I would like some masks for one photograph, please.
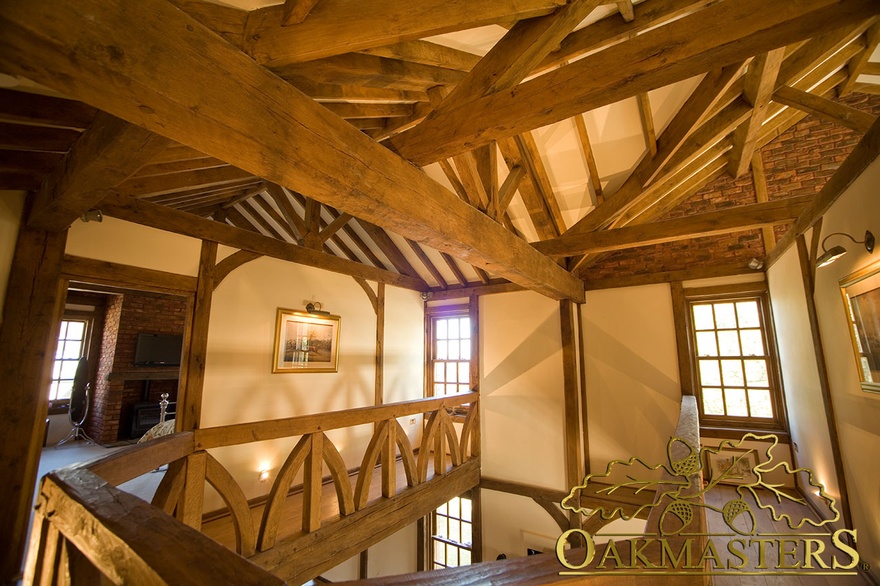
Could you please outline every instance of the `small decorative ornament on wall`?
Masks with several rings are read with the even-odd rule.
[[[312,372],[338,372],[338,353],[340,317],[325,313],[315,314],[278,307],[276,322],[273,362],[273,373]]]

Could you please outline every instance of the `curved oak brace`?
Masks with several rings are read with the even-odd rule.
[[[258,253],[245,250],[239,250],[216,264],[213,286],[215,290],[224,279],[233,271],[243,265],[264,255]]]
[[[438,411],[433,411],[429,418],[422,437],[420,448],[418,464],[418,482],[421,483],[427,481],[427,471],[429,455],[429,447],[436,433],[439,422],[439,418]]]
[[[557,524],[562,532],[569,530],[569,521],[567,517],[553,502],[546,499],[542,499],[537,497],[533,497],[533,501],[547,511]]]
[[[443,435],[445,436],[448,448],[452,461],[453,467],[461,466],[462,460],[462,456],[458,438],[450,415],[445,409],[440,409]]]
[[[333,443],[329,441],[323,442],[323,460],[328,465],[334,484],[336,490],[338,505],[342,516],[348,515],[355,512],[355,507],[352,490],[351,482],[343,460],[340,454]]]
[[[185,479],[184,475],[185,467],[185,457],[168,464],[168,468],[153,497],[151,504],[159,509],[172,516],[183,492]]]
[[[400,452],[404,466],[404,470],[407,480],[407,485],[411,487],[418,483],[417,469],[412,447],[411,442],[400,424],[395,418],[392,421],[396,431],[396,442]]]
[[[478,407],[477,403],[472,403],[469,409],[462,429],[460,441],[461,456],[462,462],[472,457],[478,456],[480,450],[479,443],[480,439],[479,434],[479,422]]]
[[[302,466],[311,446],[310,435],[303,435],[279,471],[279,475],[272,487],[268,497],[261,524],[257,545],[258,551],[265,551],[274,545],[281,516],[281,510],[290,487],[296,474]]]
[[[208,454],[206,464],[206,481],[215,488],[227,506],[231,514],[236,537],[236,551],[245,558],[254,555],[256,538],[253,520],[248,503],[243,491],[230,474],[214,457]]]
[[[369,443],[362,462],[355,489],[355,503],[358,511],[366,507],[369,494],[370,483],[373,471],[378,462],[382,447],[387,439],[388,433],[388,425],[387,421],[380,422]]]

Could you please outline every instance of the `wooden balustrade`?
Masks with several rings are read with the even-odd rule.
[[[207,583],[214,563],[226,582],[246,584],[265,576],[265,572],[201,534],[205,483],[211,485],[224,501],[235,533],[234,551],[245,558],[251,557],[269,571],[277,570],[271,560],[291,557],[267,552],[280,546],[279,531],[295,477],[303,470],[301,527],[285,529],[284,548],[300,549],[294,540],[326,534],[321,525],[376,522],[375,516],[359,513],[409,491],[427,503],[420,485],[436,480],[444,491],[478,481],[480,447],[478,393],[472,392],[338,412],[202,429],[165,437],[121,451],[96,462],[52,473],[43,479],[28,563],[28,580],[35,583],[70,583],[71,574],[102,573],[115,583]],[[207,449],[296,436],[300,438],[284,462],[261,508],[250,503],[236,480]],[[375,423],[373,435],[367,444],[354,486],[339,450],[325,434],[327,430]],[[114,487],[166,464],[168,468],[150,505]],[[322,519],[323,465],[329,469],[339,517]],[[425,421],[418,450],[414,448],[397,418],[424,413]],[[449,411],[464,404],[471,404],[459,432]],[[381,498],[371,500],[370,489],[376,467],[381,471]],[[215,558],[229,558],[224,562],[189,559],[200,555],[208,542]],[[450,483],[439,480],[460,467],[464,475]],[[189,576],[185,582],[162,569],[163,564]],[[398,488],[398,456],[406,480],[403,489]],[[376,531],[364,531],[366,544]],[[125,551],[124,557],[107,551]]]

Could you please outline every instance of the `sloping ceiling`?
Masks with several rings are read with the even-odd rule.
[[[809,114],[864,134],[876,120],[867,102],[852,96],[880,94],[880,4],[870,0],[801,0],[775,4],[759,0],[651,0],[619,2],[532,0],[474,3],[443,0],[292,0],[271,7],[242,0],[233,6],[188,0],[151,0],[134,16],[122,0],[70,6],[62,0],[3,4],[0,21],[0,189],[24,189],[35,193],[30,225],[59,230],[92,207],[121,217],[359,276],[434,292],[482,285],[525,286],[555,297],[577,297],[578,284],[621,274],[601,265],[609,254],[639,246],[748,233],[761,234],[757,253],[769,254],[777,235],[809,202],[809,196],[767,192],[761,150]],[[723,214],[699,214],[681,203],[721,182],[749,182],[753,199],[738,197]],[[708,255],[689,269],[718,267],[718,259]],[[748,262],[739,257],[723,266],[728,271]],[[196,217],[227,225],[217,232]]]

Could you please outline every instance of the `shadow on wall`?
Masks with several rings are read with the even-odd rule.
[[[584,325],[584,344],[587,357],[591,362],[604,364],[619,372],[661,395],[668,397],[676,396],[680,391],[681,386],[679,381],[670,377],[616,338],[590,320],[585,320]]]
[[[515,380],[554,354],[560,352],[560,325],[558,313],[553,313],[532,332],[524,335],[521,343],[502,361],[490,372],[485,373],[481,382],[481,393],[485,395],[490,394]]]

